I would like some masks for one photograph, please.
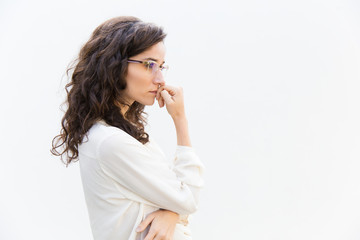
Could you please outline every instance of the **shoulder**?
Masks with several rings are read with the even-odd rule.
[[[114,134],[122,133],[121,132],[122,130],[118,128],[108,125],[105,122],[101,121],[96,121],[89,130],[86,135],[87,137],[84,138],[83,143],[87,140],[90,142],[99,142],[108,137]]]
[[[104,122],[106,121],[100,120],[102,121],[97,121],[90,129],[87,134],[90,141],[98,142],[96,143],[99,144],[107,140],[120,140],[118,139],[127,140],[133,138],[133,137],[120,128],[109,125]]]
[[[94,142],[94,145],[96,152],[118,151],[122,149],[137,148],[143,148],[144,145],[128,133],[121,129],[107,124],[102,120],[93,125],[89,132],[89,140]]]
[[[131,141],[132,136],[127,133],[121,129],[107,124],[102,120],[94,123],[87,133],[84,137],[79,147],[79,151],[85,152],[92,153],[91,155],[96,155],[100,147],[104,146],[108,148],[110,147],[112,148],[119,147],[119,144]]]

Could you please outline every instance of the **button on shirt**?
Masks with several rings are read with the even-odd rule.
[[[88,132],[83,141],[79,146],[79,156],[80,170],[84,193],[94,240],[143,240],[149,230],[150,224],[142,233],[137,233],[135,230],[148,214],[161,208],[169,210],[180,214],[180,220],[176,225],[173,240],[191,240],[191,231],[188,224],[189,216],[198,209],[199,193],[204,184],[203,177],[204,166],[193,147],[177,145],[175,155],[170,162],[157,143],[149,136],[149,143],[143,144],[121,129],[108,125],[102,120],[94,124]]]

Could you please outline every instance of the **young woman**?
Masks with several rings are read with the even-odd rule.
[[[168,67],[164,65],[165,53],[164,39],[166,35],[162,28],[150,23],[146,23],[135,17],[126,16],[110,19],[96,28],[88,42],[82,47],[75,65],[67,71],[73,70],[70,83],[66,85],[68,108],[62,120],[62,128],[60,134],[53,139],[52,153],[60,157],[66,165],[79,159],[82,182],[94,240],[109,240],[142,239],[149,240],[172,239],[177,240],[192,239],[187,217],[198,209],[199,190],[203,187],[203,174],[204,166],[191,145],[189,136],[187,119],[185,113],[182,87],[166,86],[163,75]],[[156,98],[161,109],[165,106],[175,125],[177,136],[177,145],[174,158],[169,161],[155,141],[144,130],[146,122],[144,110],[145,105],[153,105]]]

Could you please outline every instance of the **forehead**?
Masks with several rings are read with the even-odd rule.
[[[140,54],[137,56],[141,58],[141,60],[151,60],[155,61],[159,63],[163,63],[165,62],[164,58],[165,59],[166,50],[165,46],[163,42],[160,42],[152,46],[151,47]]]

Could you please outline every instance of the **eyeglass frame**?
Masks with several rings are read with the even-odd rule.
[[[144,65],[147,69],[148,70],[150,69],[150,65],[151,64],[147,65],[148,62],[153,63],[157,65],[158,66],[158,70],[157,71],[153,71],[152,74],[155,75],[155,74],[159,69],[161,72],[165,69],[167,72],[169,68],[169,66],[167,65],[160,66],[156,61],[150,60],[143,60],[145,61],[131,59],[127,59],[127,62],[140,63]]]

